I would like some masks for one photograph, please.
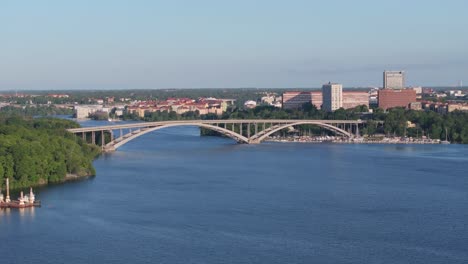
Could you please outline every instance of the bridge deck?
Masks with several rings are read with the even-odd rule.
[[[110,125],[91,127],[76,128],[70,129],[66,129],[70,132],[75,133],[101,131],[121,129],[138,128],[151,127],[169,125],[174,125],[178,124],[182,125],[215,124],[252,124],[257,123],[261,124],[263,123],[288,124],[292,124],[305,121],[307,122],[325,124],[361,124],[366,122],[362,120],[319,120],[297,119],[229,119],[225,120],[195,120],[173,121],[145,122],[131,123],[127,124],[115,125]]]

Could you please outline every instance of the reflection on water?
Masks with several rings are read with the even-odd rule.
[[[34,220],[35,216],[35,207],[29,207],[27,208],[20,208],[18,209],[19,213],[20,219],[25,220]]]
[[[36,209],[35,207],[28,207],[26,208],[1,208],[0,211],[0,221],[7,219],[12,215],[19,216],[18,220],[23,221],[21,220],[33,221],[35,217],[35,213]]]
[[[1,216],[8,216],[10,213],[11,209],[9,208],[0,208],[0,220],[2,219]]]

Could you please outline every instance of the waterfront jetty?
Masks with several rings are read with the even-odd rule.
[[[267,141],[278,142],[290,142],[313,143],[337,143],[360,144],[451,144],[447,141],[442,141],[438,139],[423,138],[401,137],[388,137],[384,136],[378,137],[358,137],[348,138],[337,136],[288,136],[284,137],[276,136],[267,138]]]
[[[11,200],[10,195],[9,184],[9,180],[7,177],[6,182],[6,193],[5,197],[1,191],[0,192],[0,208],[19,208],[38,207],[41,205],[40,201],[35,199],[35,195],[32,188],[30,188],[29,194],[24,195],[22,190],[20,196],[17,200]]]

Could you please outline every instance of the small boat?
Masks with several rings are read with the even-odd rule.
[[[31,187],[30,190],[29,195],[24,195],[22,190],[20,193],[20,197],[16,200],[11,200],[10,198],[9,185],[9,180],[10,179],[6,178],[6,193],[5,197],[0,191],[0,208],[23,208],[34,207],[38,207],[42,206],[40,201],[35,199],[35,195],[33,191]]]

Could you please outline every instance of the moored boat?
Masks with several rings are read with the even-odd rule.
[[[6,196],[5,196],[0,192],[0,208],[20,208],[37,207],[41,206],[41,202],[40,201],[35,199],[35,195],[32,188],[30,188],[30,191],[28,195],[24,195],[22,190],[20,196],[17,200],[11,200],[10,198],[9,185],[9,180],[7,177],[6,182]]]
[[[449,140],[448,142],[448,132],[447,127],[445,133],[446,139],[442,141],[440,141],[440,144],[451,144]]]

